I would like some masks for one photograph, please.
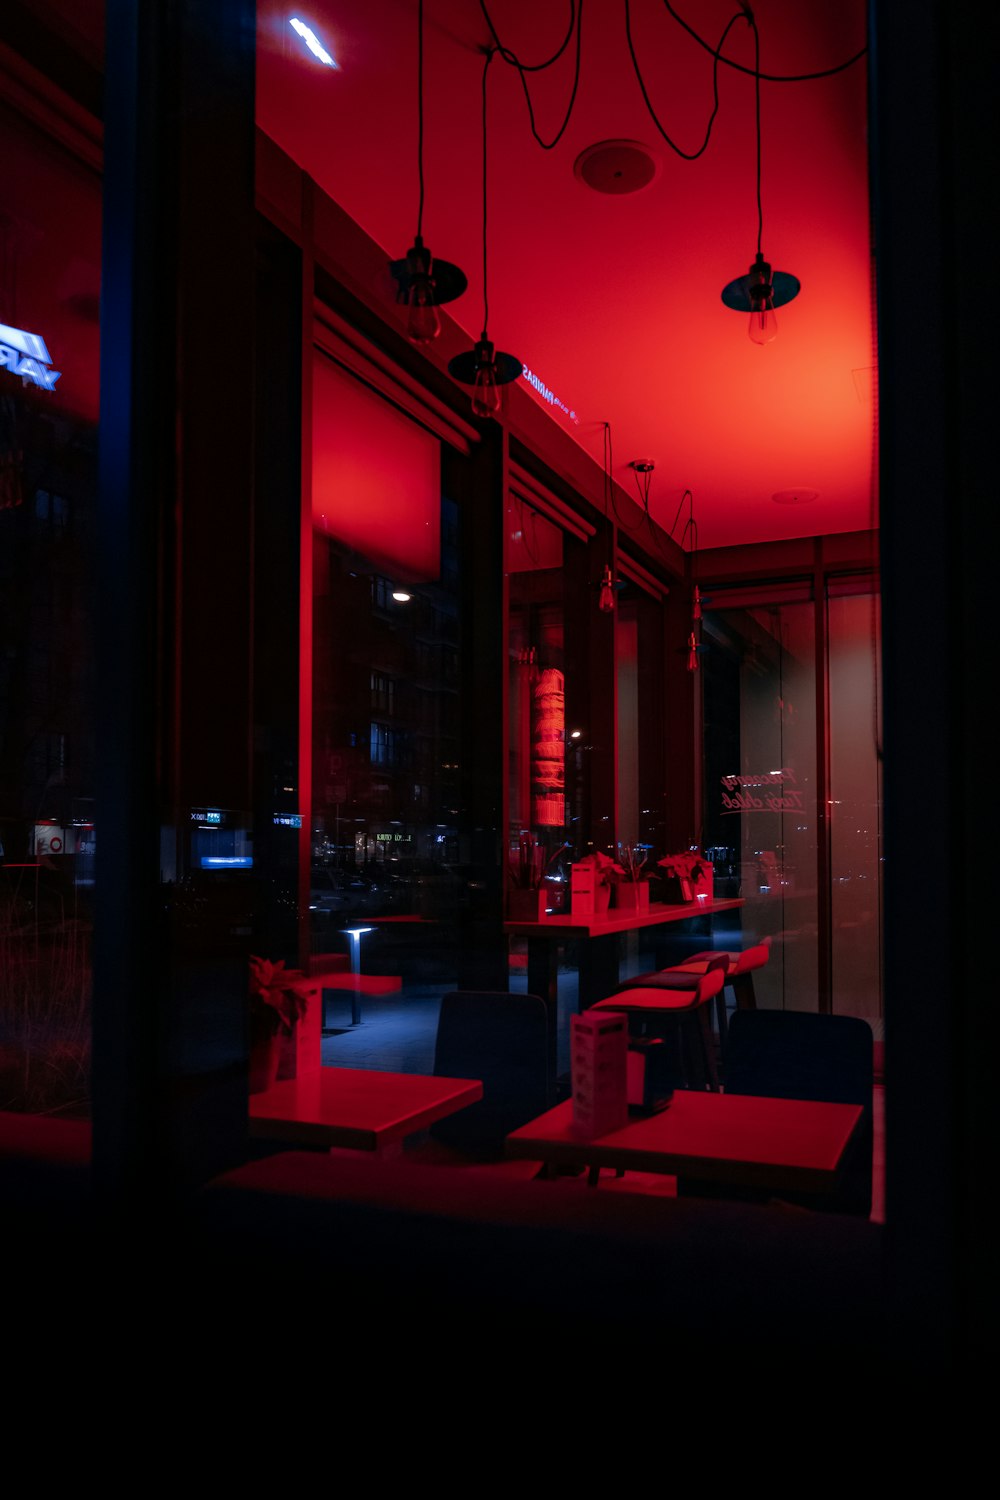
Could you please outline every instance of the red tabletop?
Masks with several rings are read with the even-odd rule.
[[[631,1119],[624,1128],[587,1141],[574,1132],[572,1101],[567,1101],[506,1137],[507,1155],[569,1166],[603,1166],[669,1174],[779,1192],[822,1192],[830,1189],[863,1113],[860,1106],[677,1090],[668,1108],[656,1115]]]
[[[307,1145],[339,1146],[372,1151],[402,1138],[483,1098],[481,1081],[358,1069],[326,1067],[280,1082],[262,1094],[250,1095],[250,1136],[289,1141]]]
[[[555,938],[573,936],[601,937],[689,919],[742,907],[746,898],[721,898],[671,904],[654,903],[644,911],[614,909],[602,914],[553,915],[540,922],[510,920],[505,922],[504,929],[508,935]]]

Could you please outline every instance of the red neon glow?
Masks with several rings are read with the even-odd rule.
[[[414,583],[438,578],[440,569],[440,441],[324,356],[316,354],[313,375],[313,519],[315,527],[353,549],[396,582]]]
[[[723,306],[721,288],[750,265],[756,246],[752,76],[720,68],[720,109],[710,147],[698,162],[680,162],[660,141],[641,101],[624,42],[621,6],[587,7],[579,98],[559,149],[543,153],[530,137],[519,79],[513,68],[491,68],[489,111],[504,127],[490,134],[490,313],[504,347],[528,353],[550,391],[570,394],[581,425],[561,428],[599,461],[599,422],[613,422],[617,476],[632,491],[626,456],[647,452],[659,462],[650,500],[655,518],[668,529],[686,485],[697,494],[701,548],[860,529],[870,526],[874,409],[855,377],[874,366],[867,166],[866,70],[864,61],[833,78],[793,85],[762,85],[764,239],[770,264],[800,279],[800,296],[779,310],[780,337],[762,349],[749,342],[746,317]],[[274,0],[258,0],[258,113],[259,125],[383,248],[409,243],[416,190],[415,153],[398,147],[414,134],[416,80],[413,37],[407,27],[386,28],[368,0],[314,0],[315,25],[352,37],[355,55],[330,90],[328,70],[304,68],[284,52],[285,10]],[[469,0],[439,0],[426,39],[428,209],[433,211],[433,241],[470,275],[469,291],[445,309],[473,342],[481,329],[481,227],[473,206],[480,191],[481,43],[489,36]],[[633,6],[633,32],[655,102],[667,127],[687,149],[701,138],[712,99],[712,62],[659,5]],[[762,62],[768,72],[803,73],[841,62],[867,43],[864,0],[824,8],[783,0],[759,0]],[[644,192],[616,197],[591,191],[575,177],[571,165],[581,150],[610,135],[647,143],[661,168]],[[563,11],[528,0],[508,0],[495,14],[505,43],[525,58],[552,55],[566,29]],[[564,61],[535,87],[548,131],[562,113]],[[706,1],[686,17],[717,40],[732,9]],[[752,68],[753,36],[742,24],[731,32],[725,55]],[[805,511],[772,503],[772,494],[795,486],[813,488],[819,499]],[[515,387],[508,395],[509,410],[540,397]],[[383,314],[404,329],[388,290]]]

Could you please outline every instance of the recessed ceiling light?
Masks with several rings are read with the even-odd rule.
[[[771,498],[774,503],[781,505],[794,505],[811,503],[819,499],[819,492],[813,489],[801,488],[792,488],[773,493]]]
[[[289,23],[292,28],[301,38],[312,54],[323,64],[334,68],[338,66],[332,56],[323,46],[316,35],[310,27],[297,17],[291,17]]]
[[[403,590],[394,590],[392,593],[392,597],[394,601],[402,603],[410,602],[412,597],[410,593]]]
[[[610,195],[626,195],[640,191],[654,181],[659,165],[648,149],[640,143],[628,140],[610,140],[597,143],[581,152],[574,164],[574,173],[578,179],[596,191]]]

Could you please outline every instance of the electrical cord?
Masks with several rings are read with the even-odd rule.
[[[545,62],[534,64],[523,63],[511,50],[503,46],[484,0],[480,0],[480,7],[494,40],[497,49],[504,61],[524,72],[542,71],[556,62],[566,49],[571,39],[576,21],[576,0],[570,0],[570,18],[566,36],[557,51]]]
[[[423,86],[424,68],[424,0],[418,0],[418,161],[419,195],[417,234],[418,241],[422,233],[422,221],[425,195],[423,153],[424,137],[424,90]]]
[[[868,52],[867,45],[845,61],[830,68],[809,73],[785,75],[759,72],[759,67],[752,69],[724,57],[718,59],[732,69],[770,82],[781,83],[795,83],[813,81],[833,76],[847,70],[861,60]],[[663,0],[665,8],[674,20],[705,50],[716,56],[717,51],[684,20],[667,0]],[[742,9],[748,20],[752,20],[753,14],[749,6],[741,1]]]
[[[517,69],[527,107],[531,132],[538,145],[545,151],[554,149],[561,139],[569,123],[578,93],[581,65],[583,0],[579,0],[579,10],[575,0],[571,0],[570,22],[566,37],[557,52],[543,63],[529,65],[522,63],[515,53],[502,44],[484,0],[480,0],[480,6],[496,45],[495,49],[505,63]],[[530,72],[539,72],[553,65],[566,49],[576,29],[576,52],[573,84],[566,113],[561,125],[551,141],[544,140],[538,132],[534,111],[526,76]]]
[[[613,448],[610,422],[604,421],[603,426],[604,448],[605,516],[609,517],[609,498],[611,511],[614,515],[615,522],[619,529],[629,534],[637,534],[642,525],[641,519],[638,526],[633,527],[624,521],[617,505],[613,475]]]
[[[756,140],[756,190],[758,221],[757,254],[762,255],[763,221],[761,187],[761,164],[760,59],[760,41],[758,27],[752,12],[747,5],[746,10],[753,30],[755,53],[755,118]]]
[[[688,488],[683,493],[669,534],[673,536],[686,499],[689,503],[689,515],[683,527],[679,540],[679,544],[683,549],[685,537],[690,534],[691,541],[689,550],[693,553],[698,552],[698,530],[693,511],[693,492]]]
[[[659,120],[649,95],[640,67],[632,36],[630,0],[625,0],[625,19],[627,44],[635,73],[647,110],[658,132],[672,150],[683,159],[689,161],[697,160],[707,150],[720,103],[718,85],[718,64],[722,61],[721,50],[734,24],[741,19],[749,19],[743,10],[736,12],[727,23],[717,48],[708,50],[713,51],[713,107],[708,122],[704,139],[700,147],[692,152],[685,151],[674,141]]]
[[[482,81],[482,172],[483,194],[482,212],[483,232],[483,301],[484,308],[483,337],[485,341],[488,328],[488,304],[487,249],[488,244],[487,223],[488,204],[487,195],[487,82],[489,69],[495,52],[491,49],[486,53]]]

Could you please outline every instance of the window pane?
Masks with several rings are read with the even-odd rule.
[[[509,784],[511,876],[520,883],[522,862],[534,859],[543,875],[548,910],[564,910],[566,867],[558,855],[567,841],[571,815],[567,802],[567,764],[577,751],[566,721],[563,599],[564,536],[561,530],[512,494],[507,511],[507,563],[510,603]]]
[[[3,199],[0,212],[0,827],[0,1109],[62,1114],[89,1113],[91,949],[95,843],[94,774],[94,536],[96,507],[102,182],[97,172],[0,101],[0,130],[3,136]]]
[[[772,937],[771,961],[755,977],[758,1005],[811,1011],[818,1008],[818,960],[814,612],[811,603],[756,604],[705,613],[705,639],[711,648],[702,658],[705,670],[706,853],[714,861],[718,894],[742,894],[744,941]]]
[[[367,1010],[365,1059],[337,1034],[324,1047],[325,1062],[432,1071],[433,1019],[402,1053],[400,1025],[369,1026],[376,1006],[438,1002],[441,992],[456,983],[458,922],[468,897],[459,844],[460,705],[459,700],[459,506],[442,482],[442,444],[377,394],[316,355],[315,422],[313,617],[313,763],[310,901],[310,935],[313,954],[351,954],[346,930],[365,927],[358,955]],[[406,528],[394,516],[401,496],[405,499]],[[370,443],[378,443],[378,458],[367,464]]]
[[[830,845],[831,849],[832,1010],[873,1020],[881,1017],[881,821],[880,764],[877,751],[879,627],[876,596],[872,593],[828,598],[831,791]]]

